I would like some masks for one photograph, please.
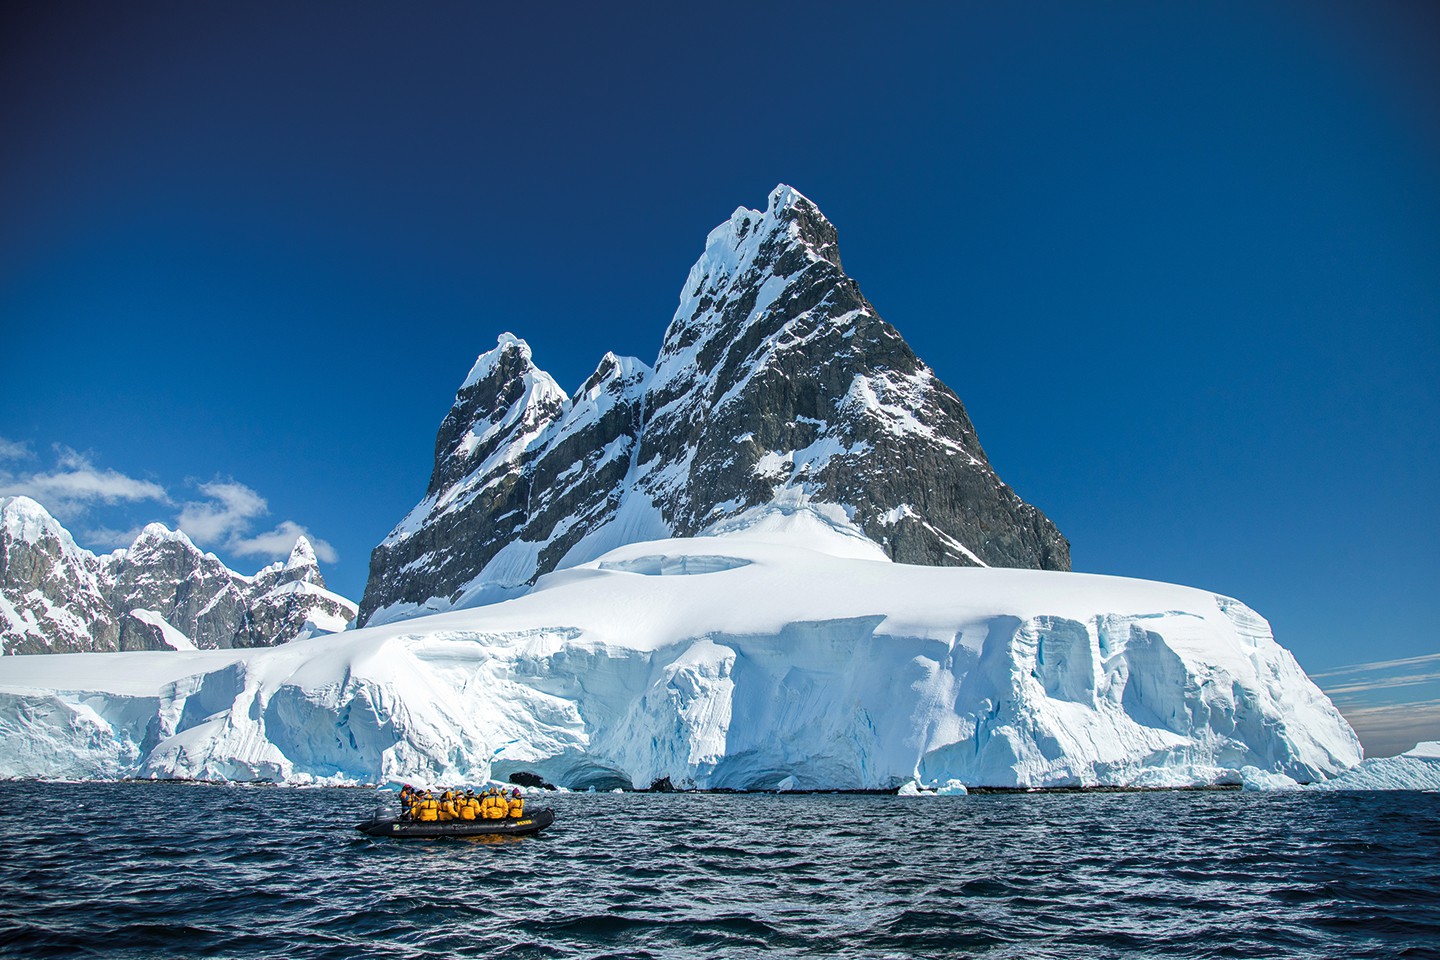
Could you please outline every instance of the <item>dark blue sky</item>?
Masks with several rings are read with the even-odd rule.
[[[1270,618],[1278,636],[1310,670],[1439,653],[1428,617],[1440,585],[1440,19],[1433,4],[933,4],[881,11],[878,5],[588,5],[39,3],[8,5],[0,36],[0,272],[0,480],[11,489],[45,490],[83,544],[101,549],[142,521],[197,518],[197,541],[246,571],[298,524],[334,547],[331,585],[358,598],[372,547],[424,492],[436,429],[472,360],[507,329],[531,341],[537,362],[573,390],[608,349],[651,361],[707,230],[784,180],[813,198],[839,228],[845,265],[881,313],[964,399],[999,474],[1071,537],[1075,569],[1178,581],[1238,596]],[[1440,689],[1420,690],[1440,737]]]

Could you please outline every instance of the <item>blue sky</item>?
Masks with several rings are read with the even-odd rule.
[[[1440,16],[1427,4],[1051,4],[550,6],[496,11],[479,4],[60,4],[9,5],[0,29],[0,228],[0,489],[34,491],[92,549],[109,549],[147,520],[177,524],[240,570],[258,569],[302,529],[316,539],[331,585],[358,599],[372,548],[424,492],[437,427],[473,359],[507,329],[531,342],[537,362],[573,390],[608,349],[651,361],[708,229],[785,181],[813,198],[837,226],[847,272],[966,404],[998,473],[1070,536],[1075,569],[1183,582],[1237,596],[1270,618],[1278,638],[1358,716],[1366,740],[1440,734],[1440,689],[1425,658],[1438,652],[1428,614],[1440,584],[1440,111]]]

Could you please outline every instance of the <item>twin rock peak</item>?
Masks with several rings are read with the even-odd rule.
[[[842,269],[835,228],[809,199],[784,184],[772,191],[765,211],[740,208],[708,236],[704,253],[691,269],[654,366],[609,354],[573,396],[535,365],[526,342],[507,333],[475,362],[437,434],[434,464],[426,496],[374,551],[357,623],[361,626],[516,596],[546,572],[587,562],[617,546],[642,540],[719,533],[796,514],[880,546],[896,562],[932,565],[980,565],[1069,570],[1069,543],[1044,514],[1018,497],[992,470],[961,401],[915,354]]]

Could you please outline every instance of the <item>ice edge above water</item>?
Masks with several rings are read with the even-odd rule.
[[[1236,601],[1187,587],[1114,577],[1009,569],[917,567],[846,556],[852,545],[820,524],[779,539],[732,535],[628,544],[593,562],[543,577],[529,594],[510,601],[263,649],[8,657],[0,662],[0,777],[138,777],[374,783],[395,779],[476,781],[527,770],[568,788],[642,786],[667,776],[676,787],[759,789],[891,788],[913,781],[923,786],[1178,786],[1244,781],[1251,785],[1328,780],[1355,766],[1361,749],[1350,727],[1255,613]]]

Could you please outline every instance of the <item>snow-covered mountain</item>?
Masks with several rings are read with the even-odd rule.
[[[803,504],[823,504],[833,522],[903,563],[1069,569],[1069,544],[1049,520],[1002,483],[988,462],[963,405],[876,312],[841,266],[835,229],[810,200],[783,184],[772,192],[764,212],[742,208],[709,234],[702,257],[692,266],[654,366],[607,353],[592,376],[571,396],[534,363],[529,345],[508,333],[472,367],[437,435],[434,466],[425,497],[375,550],[358,622],[372,624],[516,596],[541,574],[587,562],[623,543],[736,529]]]
[[[880,547],[835,529],[832,517],[811,505],[731,535],[630,544],[589,563],[541,577],[530,594],[509,601],[260,649],[0,658],[0,776],[267,778],[281,780],[468,782],[526,771],[571,788],[647,785],[666,776],[677,786],[756,788],[894,787],[911,780],[930,785],[1202,784],[1268,776],[1310,781],[1333,777],[1361,759],[1351,728],[1254,612],[1235,600],[1186,587],[1110,577],[1030,570],[911,566],[889,562]]]
[[[356,604],[327,590],[311,545],[300,536],[287,562],[271,564],[250,577],[228,569],[215,555],[201,552],[183,533],[158,524],[147,525],[129,548],[98,556],[78,546],[69,532],[38,503],[26,497],[0,498],[0,653],[15,654],[269,646],[302,637],[343,630],[356,614]]]

